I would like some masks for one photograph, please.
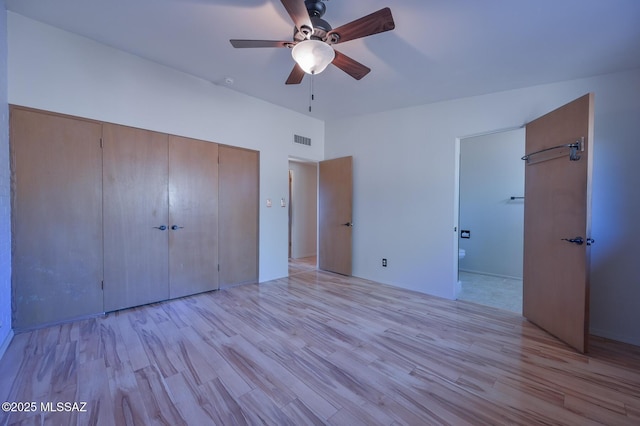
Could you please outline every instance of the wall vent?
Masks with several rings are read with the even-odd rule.
[[[306,137],[294,134],[294,143],[305,145],[307,146],[311,146],[311,138]]]

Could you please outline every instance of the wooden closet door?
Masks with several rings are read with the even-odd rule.
[[[17,330],[87,315],[103,312],[102,275],[102,162],[100,144],[101,124],[94,122],[16,108],[11,108],[11,135],[13,198],[12,214],[13,224],[13,287],[14,326]]]
[[[219,150],[219,238],[220,286],[258,282],[258,228],[259,196],[259,153],[255,151],[220,145]],[[280,208],[277,202],[275,208]]]
[[[105,124],[103,128],[104,184],[104,293],[105,312],[169,299],[168,265],[168,243],[169,233],[168,210],[168,135],[139,129],[110,124]]]
[[[218,289],[218,211],[218,144],[175,136],[169,136],[169,267],[170,297],[174,298],[206,291]]]

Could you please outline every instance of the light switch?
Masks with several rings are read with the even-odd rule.
[[[284,198],[281,198],[281,204],[280,202],[281,207],[286,207],[286,202]]]
[[[271,199],[267,199],[266,202],[266,207],[270,208],[271,206],[272,208],[272,203]]]

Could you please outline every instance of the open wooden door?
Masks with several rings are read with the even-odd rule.
[[[352,197],[353,193],[352,164],[352,157],[343,157],[336,159],[321,161],[319,167],[319,254],[318,264],[320,269],[345,275],[352,275]]]
[[[586,352],[588,347],[589,303],[589,283],[590,221],[592,152],[593,130],[593,94],[588,94],[526,125],[525,187],[523,299],[523,315],[529,320],[581,352]]]

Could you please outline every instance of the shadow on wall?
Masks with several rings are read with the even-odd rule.
[[[619,240],[600,238],[596,238],[596,242],[592,248],[590,291],[590,330],[592,334],[625,342],[640,346],[640,329],[636,320],[630,317],[630,313],[638,312],[640,297],[640,276],[637,265],[635,267],[635,271],[629,271],[631,265],[636,265],[638,252],[636,242],[629,240]],[[628,276],[636,276],[635,286],[628,282]],[[621,329],[620,324],[626,324],[625,328]],[[610,330],[615,330],[613,335]]]
[[[596,240],[591,249],[590,300],[590,333],[640,346],[640,270],[638,263],[640,232],[640,193],[637,189],[637,184],[640,180],[640,169],[637,164],[637,156],[628,154],[637,150],[640,131],[639,110],[621,108],[613,114],[598,115],[596,97],[596,121],[595,130],[592,199],[592,237]]]

